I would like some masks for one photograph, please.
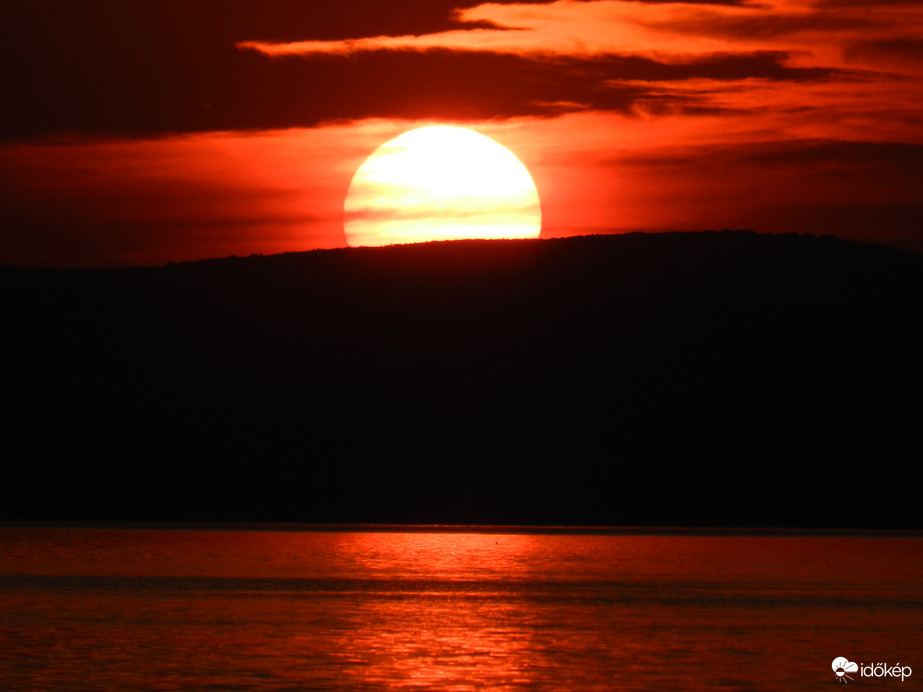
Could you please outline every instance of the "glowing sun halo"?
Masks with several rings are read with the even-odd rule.
[[[427,126],[408,131],[382,145],[359,167],[350,184],[344,207],[344,226],[348,244],[352,246],[377,246],[438,240],[471,239],[538,238],[541,228],[541,211],[537,190],[528,171],[512,152],[488,137],[469,129],[451,126]]]

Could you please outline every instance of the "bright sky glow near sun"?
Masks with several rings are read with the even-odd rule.
[[[63,0],[15,1],[4,6],[0,23],[0,81],[5,101],[0,120],[0,264],[79,266],[142,264],[346,246],[349,232],[370,209],[343,209],[353,176],[380,146],[411,130],[434,124],[468,128],[499,143],[526,167],[541,199],[541,237],[632,231],[744,228],[765,232],[814,232],[923,250],[923,3],[900,0],[566,0],[525,2],[329,0],[202,0],[193,5],[177,0],[67,2]]]

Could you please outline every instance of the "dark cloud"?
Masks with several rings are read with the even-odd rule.
[[[698,78],[729,81],[756,78],[783,81],[804,81],[828,79],[840,73],[836,70],[827,68],[806,68],[788,67],[789,54],[781,51],[761,51],[752,53],[734,54],[722,53],[702,56],[680,63],[664,63],[636,56],[604,56],[588,61],[602,66],[613,78],[658,81],[674,81]]]
[[[857,7],[860,8],[871,8],[879,10],[883,10],[892,7],[919,6],[921,0],[815,0],[815,7],[822,9],[844,9]]]
[[[418,35],[481,25],[456,23],[453,10],[479,5],[479,0],[310,0],[198,0],[193,3],[177,0],[34,0],[6,4],[0,12],[0,91],[4,96],[4,108],[0,110],[0,140],[11,141],[52,134],[103,134],[147,136],[170,132],[309,126],[326,121],[379,116],[408,117],[477,118],[558,113],[576,106],[626,112],[641,98],[648,112],[690,110],[699,107],[689,95],[681,97],[618,82],[682,80],[698,77],[727,80],[753,77],[778,80],[825,78],[830,71],[788,68],[781,53],[707,57],[676,66],[630,55],[536,61],[517,56],[429,51],[424,54],[384,51],[345,58],[273,59],[234,47],[240,41],[326,41],[380,35]],[[690,4],[745,5],[747,0],[715,0]]]
[[[747,151],[739,156],[737,162],[745,166],[756,165],[759,170],[769,173],[810,175],[815,190],[826,190],[828,198],[845,197],[836,204],[852,208],[860,206],[868,211],[854,219],[846,227],[861,227],[872,228],[876,225],[867,223],[873,210],[892,210],[887,219],[891,233],[899,230],[905,234],[914,229],[914,234],[919,236],[919,192],[923,187],[923,145],[899,142],[831,141],[781,142],[774,145],[751,145]],[[877,223],[882,224],[886,221],[883,215]]]
[[[801,165],[822,163],[865,170],[870,168],[900,172],[909,177],[919,186],[923,186],[923,145],[907,143],[815,140],[817,141],[796,141],[757,145],[751,145],[750,150],[741,156],[753,162],[768,165],[786,164]]]
[[[715,37],[737,41],[754,41],[778,38],[811,31],[827,32],[836,31],[861,32],[877,26],[890,26],[877,20],[872,16],[859,17],[828,12],[816,12],[801,14],[772,14],[760,13],[750,16],[722,14],[703,10],[692,12],[684,17],[662,22],[641,22],[648,27],[680,34]]]
[[[764,172],[794,170],[822,173],[860,175],[888,181],[888,191],[896,193],[901,190],[914,193],[923,188],[923,145],[899,142],[887,142],[819,140],[782,140],[696,148],[693,152],[655,152],[614,159],[609,164],[613,166],[677,167],[689,165],[694,160],[708,166],[730,170],[757,167]]]
[[[240,41],[332,40],[386,34],[423,34],[461,28],[453,18],[452,9],[478,4],[473,0],[279,0],[129,0],[13,0],[0,6],[0,89],[6,105],[0,111],[0,136],[8,139],[50,131],[115,131],[150,132],[162,129],[196,129],[213,121],[233,120],[207,113],[217,96],[241,84],[241,99],[249,98],[247,79],[254,71],[242,66],[233,44]]]
[[[185,0],[34,0],[10,0],[0,10],[0,26],[4,55],[14,55],[31,44],[36,55],[49,48],[53,57],[63,57],[69,48],[81,52],[107,46],[129,50],[151,48],[195,36],[216,44],[232,44],[239,41],[266,41],[335,40],[386,35],[421,35],[462,28],[475,29],[483,25],[467,22],[461,25],[455,18],[455,12],[484,4],[484,0],[291,0],[196,0],[192,3]],[[678,0],[685,5],[745,6],[753,4],[752,0]],[[550,4],[556,0],[490,0],[491,4]],[[677,0],[634,0],[643,4],[660,4]]]
[[[323,56],[275,58],[235,48],[233,38],[261,36],[274,39],[291,38],[287,31],[305,39],[304,27],[273,30],[266,22],[244,27],[237,18],[203,30],[205,19],[200,8],[178,26],[161,19],[139,27],[134,13],[112,9],[110,31],[91,33],[77,22],[67,31],[55,25],[60,42],[49,52],[47,30],[43,40],[2,49],[19,53],[18,63],[30,65],[29,71],[5,71],[1,77],[6,106],[0,114],[0,134],[6,141],[62,133],[151,136],[163,133],[312,126],[324,122],[372,117],[474,119],[554,114],[580,108],[632,113],[640,102],[646,112],[698,112],[709,105],[698,102],[694,94],[679,95],[638,83],[694,79],[735,80],[754,78],[773,80],[813,80],[830,78],[833,70],[786,67],[787,54],[775,52],[705,56],[676,65],[636,56],[569,57],[536,59],[506,54],[448,50],[363,52],[349,56]],[[314,27],[312,38],[329,38],[335,31]],[[303,8],[305,3],[280,5]]]
[[[55,52],[55,45],[92,52],[96,48],[117,48],[132,52],[164,46],[181,50],[180,41],[194,36],[216,45],[245,40],[281,41],[306,40],[329,40],[384,35],[418,35],[461,28],[454,18],[454,10],[479,5],[478,0],[390,0],[386,3],[375,0],[212,0],[134,0],[130,3],[119,0],[32,0],[7,3],[0,13],[3,23],[1,31],[8,49],[10,39],[18,45],[38,44]],[[498,0],[502,5],[514,0]]]
[[[862,62],[882,60],[895,61],[912,61],[923,62],[923,39],[916,37],[896,37],[894,38],[857,41],[848,43],[844,51],[844,57],[850,62]]]
[[[642,4],[673,4],[708,5],[723,6],[760,7],[765,5],[759,0],[628,0],[634,2],[638,2]],[[593,0],[583,0],[587,2]]]

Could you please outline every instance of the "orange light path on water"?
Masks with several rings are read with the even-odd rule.
[[[6,660],[14,664],[3,680],[9,689],[69,689],[77,678],[84,689],[230,689],[256,681],[265,690],[316,689],[674,689],[705,690],[727,687],[759,690],[806,689],[805,680],[835,683],[832,657],[848,653],[857,662],[885,661],[895,650],[903,663],[919,661],[919,618],[914,608],[923,559],[918,537],[823,535],[652,533],[544,535],[510,527],[510,533],[438,530],[403,531],[381,527],[377,530],[284,531],[0,528],[0,611],[3,615]],[[842,632],[861,633],[845,641]]]

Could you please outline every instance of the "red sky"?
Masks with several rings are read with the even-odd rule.
[[[421,124],[448,123],[472,127],[509,147],[530,169],[542,197],[544,237],[606,232],[748,228],[756,231],[825,233],[923,251],[923,4],[917,0],[729,0],[673,2],[601,0],[477,4],[474,0],[115,0],[13,0],[0,9],[0,89],[0,264],[47,266],[132,265],[343,246],[342,205],[353,172],[380,143]]]

